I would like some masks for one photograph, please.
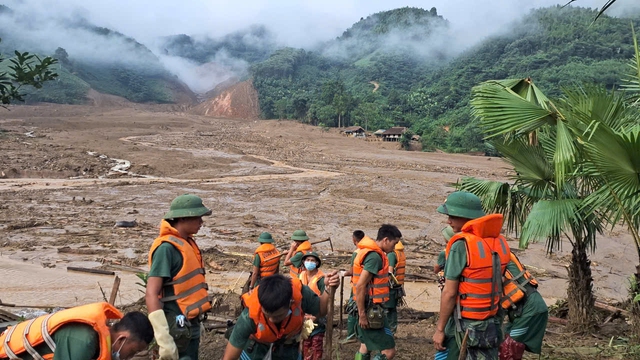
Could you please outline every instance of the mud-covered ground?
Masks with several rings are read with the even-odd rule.
[[[140,298],[142,288],[135,273],[146,268],[148,248],[156,235],[159,222],[173,197],[187,192],[199,195],[213,211],[197,238],[209,267],[208,281],[212,290],[219,293],[239,292],[248,275],[255,240],[261,231],[270,231],[283,248],[294,229],[305,229],[315,241],[332,237],[334,252],[328,243],[317,245],[327,268],[345,268],[351,248],[350,233],[358,228],[373,236],[380,223],[393,223],[403,232],[409,260],[408,272],[422,278],[407,284],[409,306],[398,334],[398,359],[428,358],[433,352],[431,340],[434,318],[424,315],[439,309],[439,292],[429,271],[444,243],[439,230],[445,226],[445,217],[434,211],[463,175],[505,180],[509,177],[508,165],[498,158],[432,153],[404,152],[396,144],[360,140],[290,121],[259,121],[215,119],[180,113],[173,107],[142,105],[130,108],[45,105],[0,109],[0,277],[2,281],[1,302],[19,305],[72,306],[103,299],[103,291],[108,298],[114,277],[67,271],[68,266],[113,270],[122,280],[116,305],[131,304]],[[637,257],[630,237],[625,233],[607,233],[598,240],[598,251],[592,256],[596,295],[603,301],[622,301],[626,296],[626,275],[633,272]],[[566,295],[566,268],[571,251],[568,242],[562,252],[546,257],[543,244],[537,244],[518,254],[541,281],[540,291],[550,305]],[[549,331],[545,353],[556,358],[593,358],[594,343],[607,347],[612,335],[594,334],[586,343],[565,334],[563,328],[553,324]],[[217,358],[225,343],[222,335],[211,332],[203,340],[203,358]],[[238,295],[225,295],[218,317],[231,319]],[[117,220],[137,221],[136,228],[115,227]],[[341,357],[350,357],[356,345],[341,345]],[[410,312],[429,318],[411,320]],[[564,348],[576,348],[564,355]]]

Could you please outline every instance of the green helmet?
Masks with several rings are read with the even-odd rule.
[[[457,191],[450,194],[446,199],[444,204],[440,205],[437,209],[437,212],[451,216],[469,219],[476,219],[485,216],[485,213],[482,207],[481,200],[475,195],[469,192]]]
[[[204,206],[200,197],[190,194],[185,194],[177,197],[172,201],[168,212],[164,215],[163,220],[191,217],[198,217],[211,215],[212,211]]]
[[[304,230],[297,230],[295,231],[294,231],[291,237],[292,240],[297,241],[304,241],[309,240],[309,238]]]
[[[304,262],[305,258],[310,257],[314,257],[318,262],[318,268],[321,266],[322,262],[319,256],[316,252],[310,251],[309,251],[305,253],[301,259],[304,264]]]
[[[273,243],[274,240],[273,239],[271,234],[267,232],[262,232],[257,240],[261,243]]]

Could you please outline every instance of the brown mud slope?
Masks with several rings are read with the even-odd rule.
[[[11,106],[9,111],[0,110],[0,299],[6,303],[22,305],[73,306],[103,299],[102,290],[108,298],[115,277],[66,271],[69,266],[115,271],[122,280],[116,303],[119,307],[136,302],[142,295],[135,273],[147,269],[148,249],[157,235],[159,222],[173,197],[186,193],[198,194],[213,211],[195,238],[203,251],[210,291],[223,299],[229,310],[216,310],[212,317],[231,319],[242,287],[248,276],[256,239],[262,231],[271,231],[279,248],[287,248],[292,231],[304,228],[314,240],[332,238],[335,252],[326,242],[314,248],[323,256],[323,271],[346,268],[352,251],[351,232],[360,228],[373,237],[381,223],[393,223],[401,229],[407,252],[407,301],[412,311],[404,310],[397,340],[398,359],[423,359],[433,357],[433,318],[421,313],[438,311],[440,298],[431,268],[444,244],[440,231],[446,224],[446,218],[434,210],[454,188],[450,185],[465,175],[504,181],[511,173],[502,159],[456,154],[405,152],[395,143],[369,142],[340,135],[337,129],[325,130],[291,121],[231,120],[181,113],[182,105],[132,104],[133,109],[118,103],[113,107],[55,105]],[[638,260],[631,237],[623,232],[608,232],[598,238],[598,251],[590,255],[596,295],[600,301],[625,300],[627,279]],[[622,319],[614,319],[606,323],[614,332],[575,337],[556,324],[547,334],[543,357],[549,359],[595,358],[588,353],[601,348],[606,353],[621,345],[627,337]],[[572,250],[567,241],[560,252],[546,257],[544,244],[535,244],[517,254],[539,280],[541,294],[549,304],[566,296],[567,266]],[[211,332],[204,336],[201,359],[220,358],[225,341],[222,335]],[[341,347],[340,359],[353,358],[355,344]],[[136,221],[136,227],[123,228],[113,226],[120,220]]]
[[[229,86],[227,89],[223,90],[213,98],[205,101],[193,108],[192,113],[199,115],[203,115],[213,117],[219,117],[239,119],[258,119],[260,112],[258,101],[258,94],[253,86],[252,81],[249,80]]]

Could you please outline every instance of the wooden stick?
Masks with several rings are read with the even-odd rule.
[[[469,333],[468,328],[465,332],[465,334],[461,344],[460,349],[458,360],[465,360],[467,356],[467,345]]]
[[[327,315],[326,336],[325,335],[326,343],[326,348],[325,353],[327,359],[332,359],[333,355],[333,325],[334,321],[333,317],[334,313],[335,291],[336,289],[333,287],[329,287],[329,296],[330,300],[329,307]]]
[[[82,272],[95,274],[104,275],[111,275],[111,276],[115,275],[115,271],[110,271],[95,269],[84,268],[78,267],[67,267],[67,270],[70,271]]]
[[[344,296],[344,277],[341,277],[340,292],[340,312],[339,310],[340,315],[339,324],[339,339],[342,339],[343,318]]]
[[[548,321],[548,322],[553,323],[555,323],[563,325],[567,325],[568,323],[569,322],[565,319],[557,318],[558,317],[549,316]]]
[[[70,308],[67,306],[63,306],[43,305],[24,305],[14,304],[4,303],[0,302],[0,306],[7,307],[25,308],[42,309],[63,308]]]
[[[114,282],[110,296],[109,300],[109,304],[114,305],[116,300],[116,298],[119,288],[121,280],[120,277],[116,276],[114,280]]]

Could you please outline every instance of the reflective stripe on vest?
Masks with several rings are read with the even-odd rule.
[[[510,261],[514,263],[519,269],[519,273],[514,276],[509,270],[508,267],[505,273],[505,281],[503,285],[503,292],[501,300],[501,307],[505,309],[514,308],[518,302],[520,302],[529,292],[525,285],[530,284],[533,288],[537,288],[538,284],[537,280],[532,276],[526,268],[519,260],[515,254],[511,253],[510,256]]]
[[[307,286],[319,296],[321,296],[321,294],[320,290],[318,286],[318,282],[323,278],[325,277],[325,274],[320,270],[318,270],[315,276],[311,279],[308,278],[308,271],[304,271],[303,270],[299,276],[300,281],[301,280],[302,285],[306,285]]]
[[[204,265],[200,251],[196,243],[192,240],[179,238],[177,231],[169,225],[169,223],[163,220],[161,226],[161,232],[162,236],[156,238],[150,249],[149,256],[149,266],[151,267],[153,259],[153,253],[162,243],[169,243],[181,253],[182,259],[182,266],[178,273],[169,281],[163,284],[163,288],[173,287],[174,296],[164,296],[164,291],[159,301],[163,302],[175,301],[184,315],[190,320],[195,318],[207,311],[211,309],[211,305],[208,294],[208,286],[205,280],[205,274]]]
[[[99,355],[98,360],[111,360],[111,343],[109,327],[107,325],[108,320],[122,318],[122,314],[114,307],[107,303],[95,303],[64,310],[23,322],[11,327],[0,335],[0,358],[17,359],[23,358],[27,354],[35,359],[53,359],[53,354],[39,355],[34,348],[44,344],[50,348],[51,352],[55,352],[56,345],[51,335],[62,326],[71,323],[89,324],[98,334]]]
[[[291,314],[288,318],[282,321],[280,328],[276,328],[266,317],[263,312],[258,297],[259,284],[251,293],[246,293],[241,297],[244,304],[249,310],[249,316],[255,325],[256,329],[255,333],[251,335],[252,339],[262,344],[271,344],[279,340],[284,339],[294,341],[297,336],[301,332],[304,320],[304,313],[302,310],[302,282],[297,278],[291,278],[291,282],[293,298],[290,306]]]
[[[303,254],[307,252],[312,251],[311,243],[307,240],[308,241],[305,241],[297,247],[296,251],[294,254],[294,256],[298,254],[298,253],[302,253]],[[292,265],[288,266],[290,267],[290,276],[293,278],[298,278],[298,277],[302,270],[303,269],[299,268],[292,264]]]
[[[394,268],[394,275],[399,285],[403,285],[404,283],[405,276],[406,258],[404,251],[405,250],[394,250],[394,252],[396,256],[396,265]]]
[[[281,258],[274,258],[281,253],[271,244],[262,244],[256,249],[255,254],[259,256],[260,260],[259,270],[260,274],[259,273],[260,278],[270,276],[276,273]]]
[[[468,222],[462,227],[462,232],[453,236],[447,245],[446,252],[447,258],[453,244],[458,241],[464,241],[467,255],[467,265],[463,270],[459,280],[458,301],[459,317],[475,320],[483,320],[493,316],[497,313],[502,295],[502,278],[509,260],[510,249],[503,236],[499,234],[502,223],[502,214],[491,214]],[[480,237],[479,234],[493,234],[493,236]]]
[[[378,273],[373,274],[371,282],[367,286],[367,295],[370,301],[377,304],[386,302],[389,298],[389,269],[387,256],[379,247],[375,241],[365,236],[358,244],[357,256],[354,260],[352,280],[353,280],[353,300],[356,301],[356,286],[362,273],[364,260],[369,253],[374,252],[378,253],[382,260],[382,266]]]

